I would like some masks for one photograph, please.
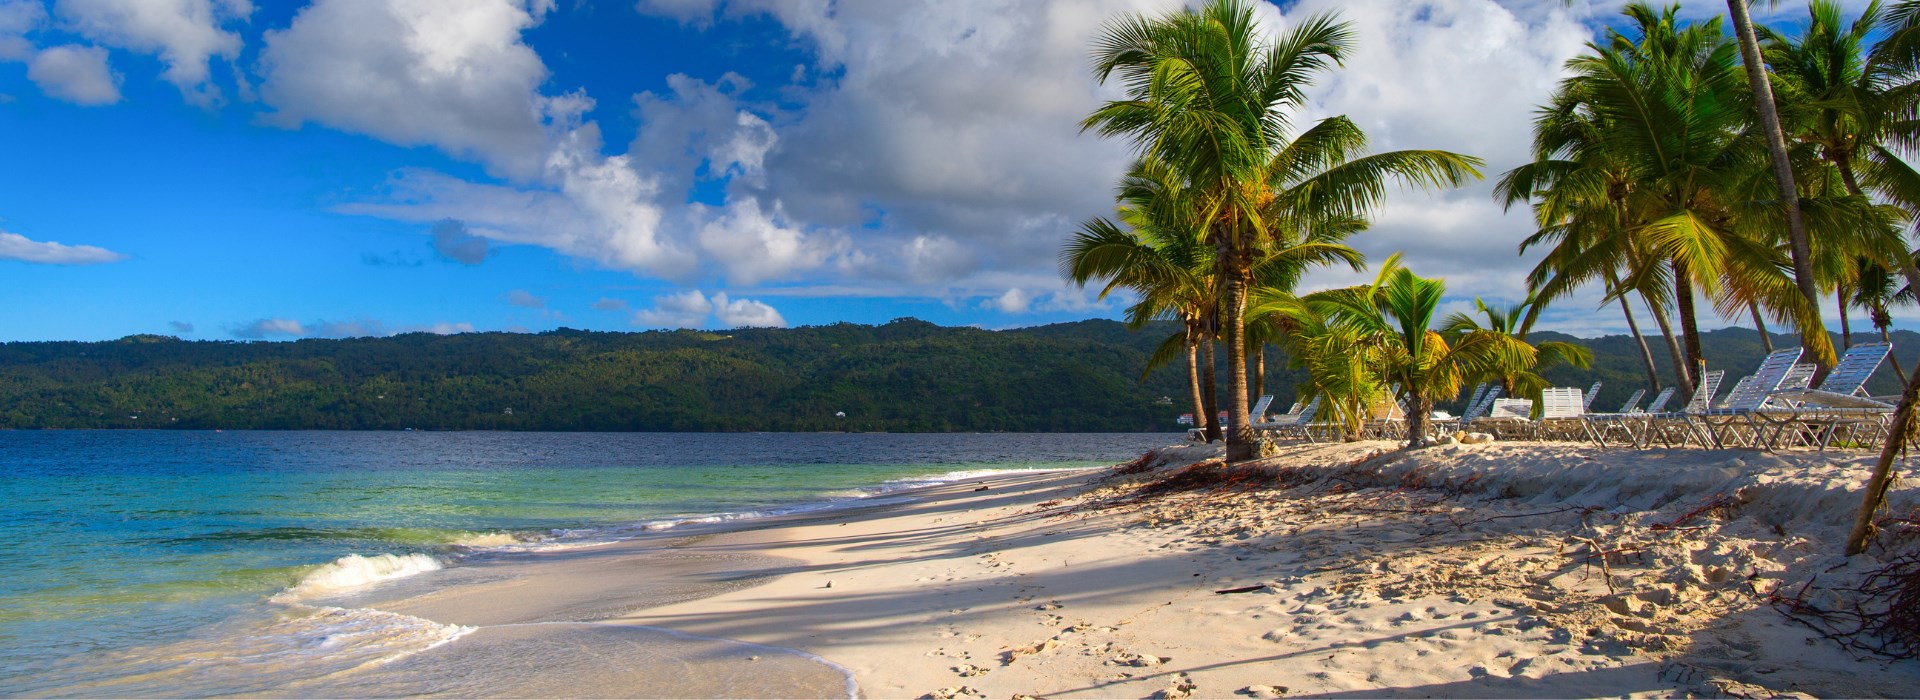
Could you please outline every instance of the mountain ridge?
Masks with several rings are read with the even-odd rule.
[[[168,336],[138,335],[98,342],[42,341],[0,343],[0,429],[101,428],[672,431],[887,431],[932,432],[1174,431],[1178,415],[1191,411],[1184,367],[1176,364],[1141,375],[1148,356],[1175,327],[1164,322],[1134,333],[1119,322],[1097,319],[995,331],[901,319],[880,326],[845,323],[785,329],[614,332],[561,329],[536,334],[478,333],[263,342],[182,340]],[[1537,331],[1530,339],[1575,341],[1596,351],[1592,369],[1554,368],[1544,373],[1557,384],[1585,388],[1597,379],[1605,382],[1595,409],[1612,410],[1645,379],[1629,336],[1586,338]],[[1702,334],[1710,367],[1729,369],[1729,381],[1751,370],[1762,354],[1757,333],[1736,327]],[[1301,376],[1277,349],[1268,349],[1268,390],[1284,408]],[[1920,357],[1920,334],[1899,331],[1894,339],[1904,368]],[[1878,395],[1898,392],[1891,371],[1884,368],[1868,388]],[[1665,351],[1654,338],[1656,363],[1666,372]],[[1776,335],[1776,344],[1789,348],[1795,339]]]

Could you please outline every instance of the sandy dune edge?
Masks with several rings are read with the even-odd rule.
[[[763,585],[625,614],[621,621],[803,650],[845,666],[869,697],[1209,697],[1258,696],[1404,697],[1755,696],[1797,691],[1820,696],[1903,696],[1920,687],[1920,664],[1879,660],[1839,649],[1766,605],[1765,594],[1784,584],[1815,600],[1875,559],[1844,565],[1835,556],[1868,457],[1858,453],[1770,455],[1748,451],[1606,451],[1563,445],[1448,446],[1402,458],[1381,442],[1293,449],[1264,464],[1291,487],[1227,493],[1179,493],[1143,501],[1130,500],[1133,484],[1210,455],[1204,446],[1166,451],[1155,472],[1096,485],[1090,473],[1000,475],[924,489],[915,504],[803,518],[702,538],[689,552],[773,556],[786,560]],[[1912,548],[1912,539],[1895,533],[1883,538],[1883,557]],[[1915,489],[1895,493],[1896,512],[1915,508]]]

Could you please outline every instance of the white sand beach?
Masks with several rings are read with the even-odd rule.
[[[1850,562],[1837,556],[1871,457],[1863,453],[1605,450],[1562,444],[1453,445],[1402,454],[1389,442],[1292,447],[1227,486],[1141,496],[1139,488],[1216,454],[1218,447],[1188,446],[1159,451],[1149,471],[1117,477],[1111,471],[1004,474],[923,489],[908,503],[784,518],[676,539],[618,545],[638,556],[731,562],[706,577],[739,582],[709,596],[678,601],[640,600],[635,586],[654,577],[639,566],[534,565],[378,607],[447,623],[485,625],[538,618],[546,608],[628,624],[801,651],[842,667],[864,697],[1637,697],[1912,696],[1920,686],[1920,664],[1847,649],[1788,617],[1776,593],[1830,610],[1845,605],[1863,573],[1914,549],[1920,530],[1890,527],[1873,551]],[[672,695],[671,688],[621,688],[614,680],[581,677],[573,688],[608,694]],[[831,694],[836,679],[823,677],[781,690],[759,686],[754,693]],[[1919,492],[1910,485],[1895,490],[1891,513],[1909,513]]]

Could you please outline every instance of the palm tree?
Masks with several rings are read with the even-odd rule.
[[[1376,404],[1386,391],[1386,383],[1375,360],[1374,349],[1360,330],[1351,326],[1335,324],[1304,300],[1289,293],[1271,289],[1259,289],[1250,303],[1249,316],[1274,326],[1279,332],[1275,340],[1286,350],[1290,368],[1306,370],[1306,378],[1297,388],[1297,400],[1308,401],[1316,397],[1322,399],[1325,413],[1339,426],[1342,437],[1348,441],[1360,441],[1368,407]]]
[[[1536,121],[1536,161],[1503,177],[1501,194],[1510,202],[1533,198],[1544,229],[1535,239],[1570,243],[1572,248],[1551,256],[1533,276],[1548,299],[1585,280],[1606,280],[1615,296],[1629,289],[1647,290],[1656,280],[1669,283],[1670,295],[1647,301],[1656,312],[1669,300],[1678,312],[1685,355],[1678,372],[1683,388],[1691,389],[1690,373],[1702,365],[1695,298],[1702,291],[1719,303],[1752,302],[1780,319],[1796,322],[1806,343],[1830,364],[1833,355],[1816,310],[1799,294],[1778,241],[1782,214],[1765,184],[1763,140],[1752,126],[1733,46],[1720,35],[1717,19],[1696,25],[1679,22],[1675,6],[1659,11],[1634,3],[1623,11],[1634,25],[1629,32],[1614,30],[1567,65],[1571,73]],[[1812,197],[1823,231],[1859,222],[1857,206]]]
[[[1584,369],[1590,366],[1593,356],[1590,348],[1557,340],[1532,344],[1536,352],[1534,362],[1526,366],[1501,366],[1489,375],[1467,377],[1467,382],[1486,381],[1499,381],[1506,396],[1533,398],[1538,406],[1543,391],[1552,384],[1538,373],[1561,363]],[[1475,298],[1475,309],[1486,323],[1465,312],[1455,312],[1447,317],[1440,329],[1445,336],[1455,339],[1478,331],[1509,336],[1525,343],[1529,325],[1536,317],[1537,299],[1531,294],[1527,299],[1504,309],[1489,306],[1480,298]]]
[[[1429,445],[1429,422],[1435,401],[1456,399],[1462,385],[1472,377],[1506,375],[1532,366],[1537,358],[1535,349],[1512,335],[1483,329],[1461,332],[1450,338],[1432,328],[1445,290],[1444,280],[1418,277],[1400,265],[1397,253],[1384,263],[1371,284],[1315,293],[1305,297],[1306,304],[1335,326],[1356,334],[1370,351],[1381,378],[1398,386],[1407,403],[1409,449]]]
[[[1849,23],[1836,4],[1823,0],[1810,2],[1808,23],[1799,37],[1792,38],[1762,29],[1766,39],[1765,53],[1792,108],[1786,112],[1789,136],[1831,167],[1845,193],[1866,202],[1870,197],[1900,205],[1909,211],[1920,210],[1920,176],[1902,155],[1920,143],[1920,125],[1913,116],[1920,107],[1920,49],[1920,27],[1915,24],[1917,4],[1906,3],[1889,12],[1876,0]],[[1823,260],[1844,307],[1849,289],[1847,274],[1858,269],[1853,260],[1862,255],[1883,261],[1913,284],[1920,284],[1920,274],[1898,225],[1907,215],[1893,207],[1874,207],[1864,225],[1844,229],[1845,238],[1823,236]],[[1889,36],[1873,45],[1874,36],[1884,33]]]
[[[1181,182],[1156,160],[1137,161],[1121,184],[1116,221],[1099,217],[1084,223],[1071,237],[1059,256],[1063,275],[1079,287],[1095,281],[1105,282],[1097,298],[1104,299],[1120,287],[1130,289],[1139,299],[1127,309],[1127,324],[1137,330],[1153,320],[1175,320],[1183,329],[1166,340],[1143,369],[1143,377],[1185,351],[1196,423],[1209,443],[1223,438],[1215,407],[1217,399],[1213,345],[1217,336],[1218,296],[1213,275],[1213,251],[1195,232],[1200,226]]]
[[[1641,241],[1627,235],[1634,217],[1629,198],[1638,185],[1626,161],[1604,146],[1610,126],[1582,107],[1576,92],[1564,84],[1538,112],[1535,140],[1536,159],[1504,173],[1496,184],[1495,198],[1507,208],[1530,200],[1540,229],[1518,246],[1522,256],[1533,247],[1547,246],[1547,252],[1527,277],[1532,302],[1521,327],[1529,329],[1547,304],[1594,280],[1603,284],[1607,300],[1617,301],[1638,345],[1650,387],[1661,385],[1651,352],[1628,303],[1630,293],[1641,296],[1662,335],[1683,392],[1691,392],[1688,368],[1665,311],[1671,287],[1662,264],[1641,262],[1658,258]],[[1631,280],[1621,275],[1634,270]]]
[[[1888,265],[1868,257],[1855,257],[1854,285],[1849,300],[1850,305],[1867,311],[1871,322],[1878,332],[1883,342],[1891,344],[1890,330],[1891,322],[1890,306],[1907,300],[1901,293],[1903,289]],[[1903,385],[1907,380],[1907,376],[1896,356],[1889,354],[1887,360]]]
[[[1194,194],[1223,289],[1221,316],[1226,322],[1229,376],[1227,462],[1253,457],[1252,434],[1248,421],[1245,316],[1255,263],[1287,233],[1312,230],[1324,222],[1365,220],[1380,200],[1389,178],[1424,186],[1455,186],[1477,175],[1478,159],[1440,151],[1403,151],[1365,156],[1366,135],[1344,116],[1324,119],[1292,137],[1292,114],[1305,107],[1305,90],[1316,75],[1337,65],[1351,48],[1352,29],[1324,14],[1310,17],[1272,41],[1265,39],[1248,0],[1212,0],[1203,5],[1154,17],[1131,15],[1108,22],[1094,49],[1094,70],[1100,82],[1117,81],[1125,97],[1105,104],[1081,122],[1084,129],[1130,139],[1139,155],[1169,164]]]

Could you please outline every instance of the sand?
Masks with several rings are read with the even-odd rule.
[[[1779,594],[1829,608],[1847,604],[1846,588],[1883,560],[1913,551],[1920,535],[1898,528],[1882,536],[1874,552],[1850,562],[1836,556],[1871,457],[1860,452],[1642,451],[1534,444],[1451,445],[1405,454],[1386,442],[1290,448],[1262,463],[1260,488],[1177,492],[1141,499],[1137,488],[1218,453],[1203,445],[1161,451],[1149,472],[1116,478],[1105,471],[998,475],[922,489],[911,502],[710,528],[470,573],[472,583],[362,603],[446,623],[480,625],[561,619],[641,626],[801,652],[842,670],[865,697],[1288,697],[1899,696],[1920,694],[1920,664],[1843,648],[1781,612]],[[652,596],[672,562],[693,562],[710,585],[697,596]],[[1917,490],[1907,485],[1894,493],[1894,512],[1914,511]],[[790,694],[832,694],[833,678],[816,678]],[[588,677],[597,694],[618,694],[619,685]]]

